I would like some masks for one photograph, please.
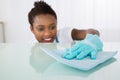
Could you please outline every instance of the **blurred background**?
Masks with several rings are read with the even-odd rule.
[[[75,27],[81,29],[93,28],[99,30],[100,32],[102,41],[107,42],[119,42],[120,40],[120,35],[119,37],[120,31],[120,0],[43,0],[45,1],[54,9],[57,15],[58,19],[58,28],[69,27]],[[30,32],[28,20],[28,13],[33,7],[33,5],[36,0],[0,0],[0,44],[1,42],[14,43],[25,43],[31,41],[34,37],[34,35]]]

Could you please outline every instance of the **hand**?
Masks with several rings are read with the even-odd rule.
[[[63,53],[63,58],[70,59],[77,58],[78,59],[82,59],[88,56],[90,56],[91,59],[96,59],[97,53],[102,50],[103,46],[103,44],[97,35],[87,34],[85,39],[77,42],[71,47],[73,48],[66,49],[66,53],[64,55]]]

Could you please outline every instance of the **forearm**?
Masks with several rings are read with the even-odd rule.
[[[95,34],[99,36],[100,36],[100,34],[98,30],[93,29],[89,29],[85,32],[88,34],[88,33],[91,34]]]
[[[74,41],[75,40],[83,40],[86,36],[86,34],[97,34],[99,37],[100,34],[98,30],[93,29],[89,29],[83,30],[73,29],[71,34]]]

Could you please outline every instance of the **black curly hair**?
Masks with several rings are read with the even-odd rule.
[[[45,2],[41,0],[39,1],[34,2],[34,6],[28,14],[28,20],[31,26],[33,26],[33,24],[35,16],[42,14],[48,14],[53,15],[57,20],[57,16],[55,12],[51,7],[50,5],[49,5]]]

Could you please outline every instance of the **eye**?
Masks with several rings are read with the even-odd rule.
[[[49,26],[51,27],[48,29],[53,30],[57,27],[55,26]]]
[[[37,28],[38,31],[44,31],[44,28]]]

